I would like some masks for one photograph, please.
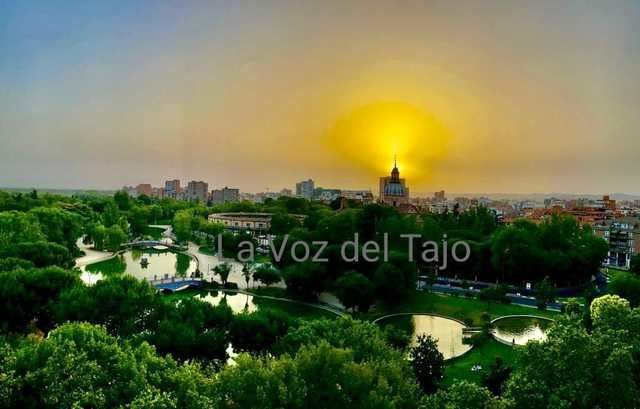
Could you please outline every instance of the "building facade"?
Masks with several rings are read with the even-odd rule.
[[[176,179],[174,180],[169,180],[165,181],[164,193],[164,197],[175,199],[180,199],[181,191],[181,185],[180,180]]]
[[[232,212],[234,213],[216,213],[208,215],[208,221],[211,223],[217,223],[222,225],[229,230],[242,230],[254,232],[267,232],[270,228],[272,213],[267,213]],[[302,222],[306,216],[302,215],[289,214]]]
[[[296,196],[308,199],[312,199],[314,195],[314,186],[315,188],[314,182],[311,178],[307,180],[296,183]]]
[[[201,181],[190,181],[187,186],[185,193],[185,199],[191,201],[197,201],[201,203],[208,203],[208,183]]]
[[[380,202],[395,207],[399,207],[410,204],[409,195],[409,189],[405,183],[405,179],[400,178],[400,173],[395,162],[394,166],[389,177],[380,177],[380,194],[379,198]]]
[[[629,268],[632,256],[640,253],[640,219],[633,217],[624,217],[615,220],[607,221],[593,227],[596,234],[604,239],[608,244],[608,256],[605,264],[616,267]]]
[[[340,195],[345,198],[351,200],[359,201],[365,204],[372,203],[374,199],[372,192],[369,190],[341,190]]]
[[[235,202],[239,201],[240,194],[239,189],[225,187],[221,189],[215,189],[211,191],[211,202],[214,204],[218,204],[230,202]]]

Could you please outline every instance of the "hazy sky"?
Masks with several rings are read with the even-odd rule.
[[[0,0],[0,186],[113,188],[145,182],[160,185],[167,178],[204,179],[213,187],[228,185],[248,191],[278,190],[310,177],[323,187],[377,188],[377,177],[388,172],[395,152],[413,193],[443,189],[460,192],[571,192],[575,193],[640,192],[640,1],[346,1],[54,1]]]

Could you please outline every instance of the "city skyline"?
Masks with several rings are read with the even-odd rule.
[[[455,5],[437,1],[396,5],[386,2],[352,2],[235,4],[214,2],[183,7],[178,3],[110,3],[92,2],[56,4],[0,4],[0,51],[0,100],[5,108],[0,114],[0,187],[118,189],[127,184],[149,183],[160,187],[165,179],[204,180],[214,187],[232,186],[251,192],[291,188],[302,179],[312,178],[318,186],[376,191],[379,177],[388,174],[397,153],[400,170],[416,194],[438,191],[508,193],[640,194],[635,178],[640,174],[640,82],[636,73],[640,62],[640,40],[633,26],[640,16],[640,4],[586,2],[459,2]]]

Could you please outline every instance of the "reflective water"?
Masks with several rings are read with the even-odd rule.
[[[414,326],[414,332],[412,336],[412,343],[414,346],[419,335],[430,335],[437,340],[438,345],[438,349],[443,355],[446,360],[463,354],[472,348],[471,346],[463,344],[463,333],[464,325],[456,321],[440,317],[428,315],[414,315],[412,319]]]
[[[227,304],[232,310],[235,313],[249,312],[250,313],[256,311],[258,307],[253,300],[253,296],[245,294],[235,293],[229,293],[213,291],[203,295],[199,294],[194,297],[216,306],[222,303]]]
[[[510,317],[497,320],[494,323],[494,336],[499,339],[507,343],[518,345],[524,345],[531,340],[542,341],[546,339],[546,331],[553,321],[530,317]]]
[[[422,315],[416,315],[391,317],[380,322],[382,326],[395,322],[400,328],[406,328],[410,321],[413,330],[411,341],[411,346],[416,346],[419,335],[429,335],[437,340],[438,349],[443,355],[445,359],[450,359],[463,354],[472,348],[471,346],[463,343],[464,333],[463,335],[464,324],[458,322],[454,320],[436,316],[420,314]]]
[[[127,273],[139,279],[154,280],[176,276],[182,277],[191,275],[197,269],[197,263],[189,256],[184,254],[167,251],[159,251],[151,249],[139,250],[141,249],[132,249],[111,259],[81,267],[81,278],[85,283],[90,285],[106,276]]]

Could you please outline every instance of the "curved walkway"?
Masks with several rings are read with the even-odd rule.
[[[346,312],[338,310],[328,305],[313,303],[306,302],[287,298],[270,296],[256,294],[245,290],[217,289],[217,291],[228,293],[238,293],[251,296],[257,298],[279,301],[287,302],[296,304],[303,305],[323,310],[334,314],[340,317],[350,316]]]
[[[79,268],[91,264],[110,259],[114,257],[118,254],[116,251],[115,253],[96,250],[82,242],[82,237],[76,243],[80,250],[82,250],[85,254],[82,256],[75,259],[75,266]]]
[[[466,328],[472,328],[466,325],[463,321],[456,318],[451,317],[435,313],[427,312],[420,312],[416,313],[408,312],[404,312],[402,313],[398,313],[388,314],[381,317],[377,318],[371,322],[375,324],[385,319],[394,317],[398,316],[415,315],[427,315],[451,320],[456,322],[462,325]]]

